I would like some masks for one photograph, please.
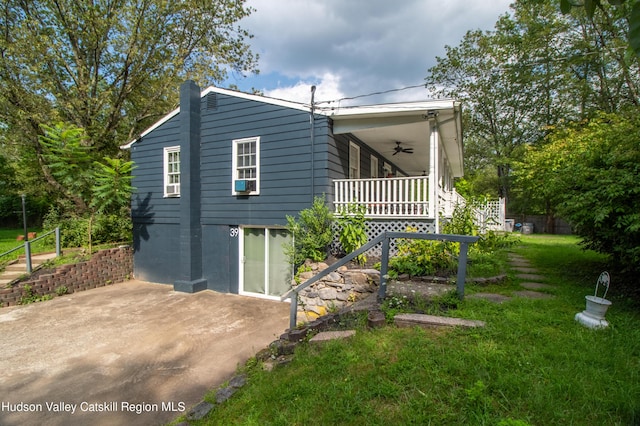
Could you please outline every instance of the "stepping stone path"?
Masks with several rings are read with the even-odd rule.
[[[513,292],[512,296],[533,299],[547,299],[552,298],[555,296],[537,290],[547,290],[555,287],[543,282],[546,280],[545,276],[539,274],[539,272],[526,258],[514,253],[509,253],[509,262],[512,268],[516,273],[516,278],[524,281],[520,283],[523,290]],[[475,293],[469,297],[484,299],[496,303],[502,303],[510,300],[511,297],[503,295],[488,293]]]

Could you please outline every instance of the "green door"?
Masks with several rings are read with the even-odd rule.
[[[241,251],[241,272],[240,277],[241,281],[240,292],[244,293],[272,298],[277,298],[289,290],[292,276],[292,269],[284,252],[284,245],[292,240],[287,230],[270,228],[243,228],[243,233]]]

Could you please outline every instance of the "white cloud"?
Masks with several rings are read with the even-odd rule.
[[[254,34],[251,44],[253,51],[260,55],[259,67],[261,71],[257,87],[272,96],[309,102],[311,84],[317,85],[316,99],[324,99],[358,95],[421,84],[429,68],[436,64],[436,57],[445,55],[445,45],[458,45],[467,31],[475,29],[492,29],[499,16],[509,11],[509,0],[399,0],[394,2],[385,0],[249,0],[247,4],[257,10],[250,16],[241,22],[241,26]],[[396,92],[363,101],[399,101],[427,97],[426,91],[414,90],[405,92]],[[278,83],[278,75],[288,81],[283,85]],[[246,84],[252,87],[250,77]],[[326,96],[320,92],[326,90]]]
[[[265,89],[264,93],[266,96],[309,104],[311,99],[311,86],[316,85],[315,100],[317,101],[341,99],[345,96],[339,89],[340,84],[340,80],[339,76],[330,73],[326,73],[318,80],[314,77],[302,80],[291,86],[279,87],[272,89]]]

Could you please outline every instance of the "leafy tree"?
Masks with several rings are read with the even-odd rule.
[[[552,132],[547,145],[530,149],[524,159],[519,177],[523,180],[523,186],[528,185],[532,196],[544,201],[561,216],[572,224],[586,247],[608,254],[624,268],[637,271],[640,264],[640,188],[640,115],[637,107],[619,114],[599,114],[597,118],[570,125]]]
[[[85,144],[94,148],[93,160],[115,155],[119,147],[175,105],[179,83],[187,77],[205,85],[223,80],[229,71],[250,72],[255,70],[256,58],[250,51],[245,41],[251,36],[236,23],[252,12],[239,1],[223,0],[200,1],[124,0],[80,1],[72,0],[5,0],[0,11],[0,129],[6,140],[12,140],[14,157],[26,159],[22,169],[47,181],[51,190],[62,191],[64,186],[54,175],[41,168],[46,162],[38,137],[44,134],[40,125],[55,122],[71,123],[86,132]]]
[[[471,177],[475,172],[486,170],[488,165],[493,168],[497,177],[497,195],[507,198],[510,188],[511,163],[520,155],[522,144],[537,142],[544,134],[544,129],[560,116],[566,115],[564,99],[565,95],[559,89],[565,70],[552,67],[561,53],[556,47],[562,47],[563,34],[567,29],[567,22],[549,5],[532,5],[525,1],[519,1],[514,4],[514,16],[503,15],[496,24],[495,31],[483,32],[476,30],[467,33],[458,47],[446,46],[446,56],[437,58],[437,64],[428,71],[427,85],[440,96],[452,97],[462,100],[466,107],[465,116],[466,141],[471,150],[465,161],[478,168],[468,170]]]
[[[561,13],[559,1],[517,0],[512,4],[512,13],[501,17],[492,32],[469,31],[457,47],[446,46],[447,52],[428,73],[427,84],[437,95],[461,99],[466,107],[464,114],[466,136],[465,173],[469,181],[467,188],[478,189],[485,193],[487,183],[495,182],[494,194],[510,198],[510,209],[514,206],[514,195],[524,194],[523,190],[512,191],[512,167],[523,154],[525,146],[542,143],[551,129],[563,122],[589,118],[599,111],[614,112],[627,106],[639,104],[640,62],[628,49],[627,34],[636,2],[611,1],[619,6],[598,2],[600,12],[590,16],[581,8],[566,14]],[[530,201],[525,198],[515,200],[522,208]],[[493,180],[487,174],[493,169]]]
[[[640,56],[640,2],[629,2],[632,3],[628,14],[629,18],[628,41],[636,56]],[[577,8],[584,7],[585,12],[589,18],[593,19],[596,11],[598,9],[602,11],[602,13],[607,14],[607,10],[604,3],[600,0],[586,0],[582,3],[575,3],[570,0],[560,0],[560,6],[562,13],[569,14],[573,8]],[[608,0],[608,3],[613,6],[625,6],[625,0]]]
[[[129,216],[128,211],[131,194],[133,190],[131,183],[132,178],[131,173],[135,167],[133,162],[104,157],[103,162],[91,161],[91,148],[86,143],[86,134],[83,129],[67,124],[59,123],[54,126],[43,125],[44,133],[40,138],[43,149],[43,159],[47,161],[44,169],[54,177],[56,181],[61,183],[61,189],[75,205],[76,217],[89,216],[88,227],[88,237],[89,249],[91,253],[93,223],[96,215],[119,213],[125,217]]]

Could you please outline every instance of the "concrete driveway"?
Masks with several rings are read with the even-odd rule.
[[[59,297],[43,303],[0,309],[0,425],[146,425],[165,424],[199,402],[207,391],[218,386],[232,376],[237,367],[278,337],[288,326],[288,304],[247,297],[205,291],[193,294],[173,292],[172,286],[133,281]]]

